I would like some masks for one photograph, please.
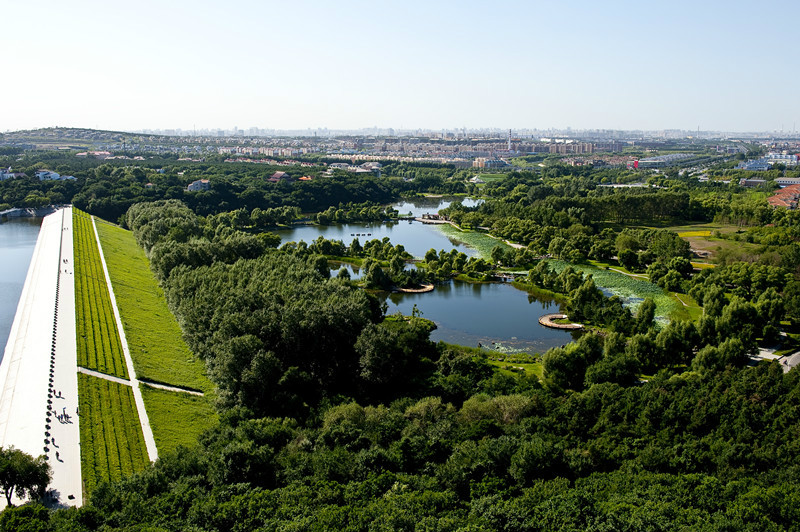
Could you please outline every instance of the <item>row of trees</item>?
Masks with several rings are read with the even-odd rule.
[[[381,222],[392,219],[396,219],[398,215],[397,211],[391,207],[386,207],[368,202],[363,204],[341,204],[335,207],[333,205],[324,211],[317,213],[314,217],[314,221],[319,224],[324,225],[358,222]]]

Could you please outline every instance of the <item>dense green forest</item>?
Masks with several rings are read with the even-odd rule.
[[[560,294],[570,317],[593,326],[576,341],[543,353],[544,378],[498,372],[481,351],[430,341],[433,324],[420,316],[388,316],[380,300],[345,277],[330,277],[327,259],[337,255],[369,260],[375,287],[383,274],[391,278],[405,258],[403,247],[380,241],[361,248],[323,240],[282,248],[268,227],[293,221],[303,213],[323,213],[321,221],[391,215],[374,207],[406,193],[468,190],[453,168],[418,165],[387,169],[388,178],[335,175],[308,182],[266,183],[235,166],[211,165],[176,174],[101,165],[86,170],[75,183],[0,182],[5,203],[15,204],[33,194],[57,192],[80,207],[122,222],[145,250],[192,351],[203,360],[218,391],[220,423],[201,437],[197,447],[163,455],[150,469],[118,482],[98,485],[83,508],[51,512],[34,503],[0,513],[0,530],[428,530],[432,531],[795,530],[800,519],[800,407],[798,370],[785,373],[777,362],[752,363],[748,355],[783,334],[794,338],[800,305],[798,222],[796,212],[769,209],[763,191],[745,191],[733,185],[659,177],[662,188],[614,189],[597,186],[610,179],[626,180],[626,172],[558,167],[535,173],[515,173],[480,188],[487,201],[470,209],[456,203],[441,213],[462,227],[480,228],[527,247],[519,252],[492,252],[491,263],[433,250],[424,258],[437,280],[468,271],[474,275],[508,264],[526,269],[521,284]],[[698,320],[655,321],[653,301],[647,299],[635,312],[599,290],[592,279],[569,266],[557,273],[546,258],[561,258],[577,264],[594,259],[645,275],[663,287],[689,295],[704,308]],[[747,241],[747,258],[720,251],[717,267],[694,271],[688,242],[666,227],[669,223],[715,221],[735,226],[719,240],[732,245]],[[212,180],[212,192],[186,193],[185,184],[205,174]]]

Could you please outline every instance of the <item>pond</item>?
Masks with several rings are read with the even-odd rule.
[[[546,328],[539,324],[538,320],[542,315],[560,311],[560,306],[553,301],[541,300],[513,287],[510,283],[493,283],[475,284],[452,281],[435,287],[433,292],[417,294],[393,293],[387,296],[388,309],[387,314],[398,312],[410,316],[415,304],[423,317],[436,323],[438,328],[431,334],[431,340],[476,347],[480,344],[485,348],[509,352],[525,351],[531,353],[541,353],[550,348],[566,344],[576,337],[578,333]]]
[[[478,284],[450,281],[436,286],[433,292],[421,293],[380,293],[388,305],[387,316],[399,312],[405,315],[411,315],[415,305],[423,317],[436,323],[437,329],[431,333],[431,340],[476,347],[480,344],[485,349],[513,352],[541,353],[552,347],[563,345],[576,337],[576,333],[542,327],[537,321],[542,315],[561,311],[560,305],[552,300],[536,298],[514,287],[509,283],[484,283]],[[346,269],[353,280],[361,279],[363,273],[358,267],[350,264],[330,261],[331,277],[336,276],[340,268]],[[406,266],[412,269],[413,263]]]
[[[0,360],[2,358],[15,315],[19,300],[38,236],[42,220],[41,218],[13,218],[0,224]]]

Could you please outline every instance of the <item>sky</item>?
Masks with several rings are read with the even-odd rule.
[[[757,131],[795,131],[800,114],[800,70],[795,63],[800,43],[800,2],[792,0],[739,1],[538,1],[407,0],[403,1],[140,0],[136,2],[25,0],[2,0],[0,15],[6,28],[0,44],[0,131],[59,126],[122,130],[195,128],[348,129],[372,127],[404,129],[531,128]]]

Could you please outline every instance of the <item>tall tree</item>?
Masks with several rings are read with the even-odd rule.
[[[35,458],[13,447],[4,448],[0,447],[0,486],[6,498],[8,506],[13,506],[11,500],[15,493],[20,498],[26,497],[39,499],[44,496],[46,488],[51,479],[51,469],[44,456]]]

